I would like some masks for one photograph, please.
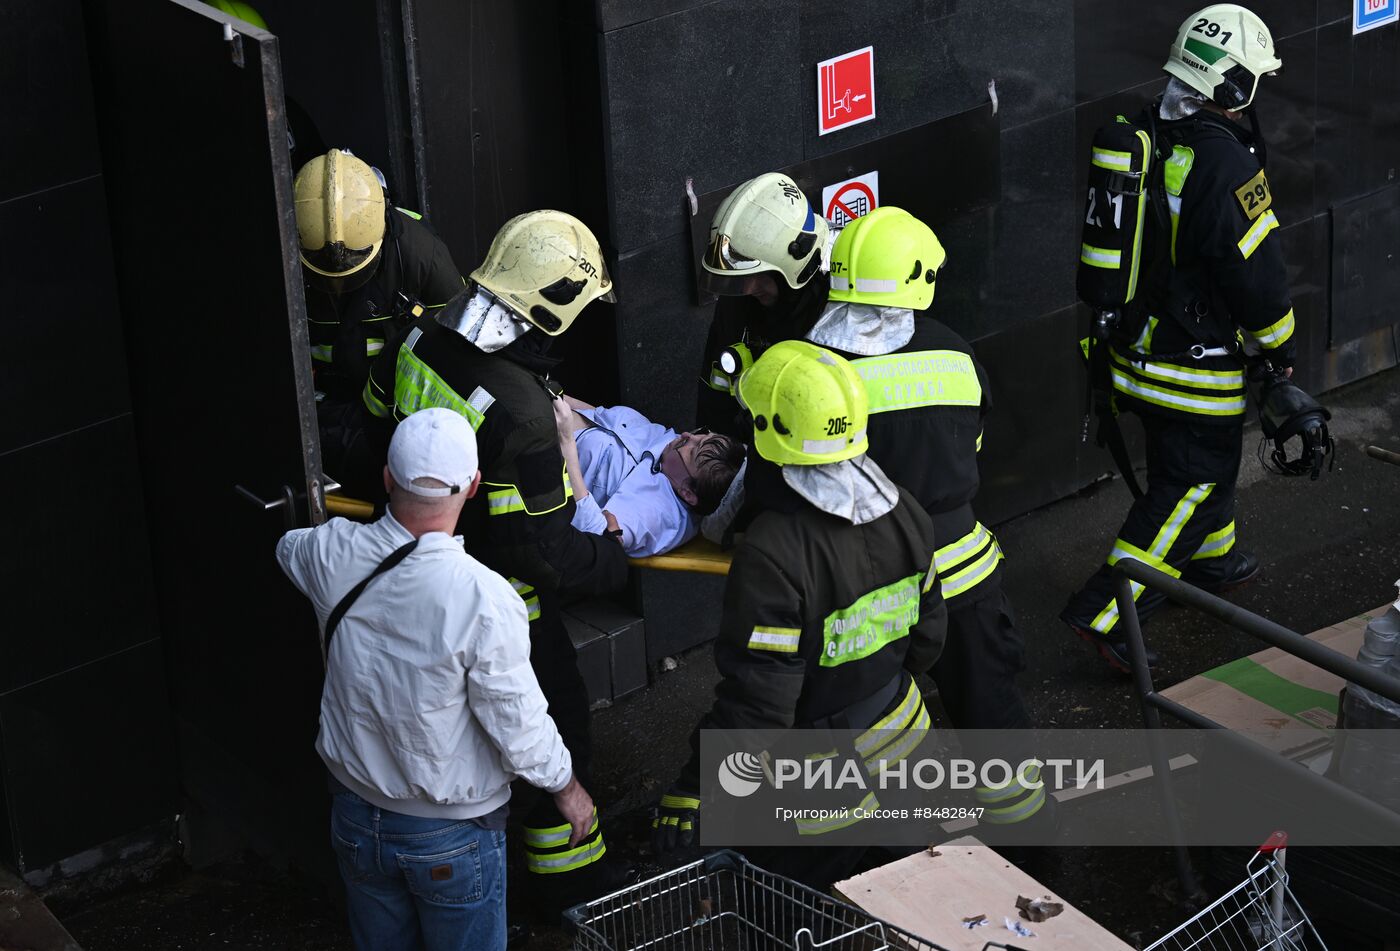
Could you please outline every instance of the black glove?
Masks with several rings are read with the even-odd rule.
[[[652,829],[652,851],[659,856],[680,847],[688,847],[697,840],[699,800],[699,795],[673,784],[662,797],[658,805],[653,808]]]

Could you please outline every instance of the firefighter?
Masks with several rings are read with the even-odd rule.
[[[942,703],[954,727],[962,729],[1030,730],[1033,724],[1014,678],[1025,667],[1025,644],[1001,584],[1001,551],[995,537],[976,517],[972,504],[980,482],[977,456],[992,398],[985,373],[966,340],[930,315],[938,272],[947,258],[943,247],[929,226],[898,207],[882,207],[843,228],[831,252],[830,303],[805,338],[849,358],[864,383],[870,409],[869,452],[893,481],[908,491],[931,518],[939,545],[934,561],[948,614],[948,640],[933,673]],[[1037,782],[1036,788],[977,789],[984,824],[1013,825],[1039,816],[1049,800]]]
[[[306,301],[324,469],[344,482],[360,471],[371,473],[370,486],[379,463],[367,458],[359,401],[373,360],[417,315],[443,307],[464,285],[446,245],[413,213],[390,205],[378,175],[367,163],[345,151],[333,149],[308,161],[295,176],[294,196],[306,293]]]
[[[702,289],[719,296],[705,347],[697,404],[697,425],[746,441],[750,441],[731,391],[740,371],[774,341],[800,338],[826,305],[827,279],[820,265],[829,230],[826,220],[812,209],[803,193],[788,175],[768,172],[740,185],[723,200],[712,221],[708,247],[702,262]]]
[[[692,758],[662,798],[653,821],[653,848],[661,853],[694,840],[699,805],[698,729],[835,728],[872,731],[888,751],[929,729],[930,719],[912,677],[931,668],[941,649],[946,619],[932,561],[935,544],[932,524],[912,495],[896,486],[867,454],[865,386],[847,361],[808,342],[791,340],[773,344],[739,380],[738,395],[752,422],[756,455],[749,460],[749,495],[759,512],[735,552],[726,585],[715,659],[721,677],[713,707],[692,736]],[[862,850],[855,846],[781,850],[750,856],[767,868],[822,888],[849,873]],[[835,830],[818,821],[799,826],[799,831],[816,836]]]
[[[374,362],[362,396],[373,416],[393,423],[425,407],[448,407],[466,417],[477,433],[483,490],[465,506],[459,526],[469,553],[510,580],[525,601],[531,628],[531,661],[582,783],[587,783],[590,749],[588,702],[571,641],[561,621],[559,598],[564,594],[599,595],[616,591],[626,584],[627,564],[622,544],[605,534],[584,534],[570,525],[575,507],[558,440],[552,401],[558,396],[547,375],[556,362],[548,356],[549,346],[593,299],[613,300],[611,282],[596,238],[581,221],[560,211],[540,210],[513,217],[497,233],[483,263],[470,276],[469,288],[445,307],[419,315],[395,347],[386,349]],[[528,870],[539,894],[557,910],[608,890],[601,861],[607,849],[596,824],[587,838],[570,849],[568,824],[543,796],[523,821]]]
[[[1116,403],[1140,416],[1146,433],[1148,476],[1146,493],[1134,502],[1105,563],[1068,602],[1060,617],[1114,667],[1127,672],[1130,663],[1115,601],[1111,569],[1120,558],[1133,558],[1215,593],[1246,582],[1258,573],[1258,557],[1236,547],[1235,485],[1241,458],[1247,370],[1252,364],[1282,376],[1293,366],[1295,320],[1270,186],[1265,173],[1265,147],[1253,106],[1260,78],[1282,68],[1270,32],[1258,17],[1236,4],[1217,4],[1202,9],[1183,22],[1164,68],[1171,78],[1162,97],[1151,105],[1140,126],[1155,124],[1164,173],[1161,199],[1166,207],[1155,253],[1145,244],[1144,259],[1154,263],[1143,274],[1138,295],[1110,336],[1108,358]],[[1164,598],[1134,585],[1138,614],[1144,619],[1161,606]]]

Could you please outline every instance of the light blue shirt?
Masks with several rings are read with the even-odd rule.
[[[630,407],[620,406],[578,410],[593,425],[574,434],[584,481],[590,496],[578,502],[572,524],[580,530],[594,535],[606,530],[605,508],[616,518],[623,533],[622,544],[629,557],[640,557],[668,552],[694,537],[697,526],[689,508],[676,494],[665,474],[655,470],[664,449],[677,435],[674,430],[652,422]]]

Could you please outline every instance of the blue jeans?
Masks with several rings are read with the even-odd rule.
[[[357,951],[492,951],[506,948],[506,890],[505,833],[484,828],[474,820],[449,820],[418,818],[375,807],[351,792],[334,794],[331,817],[331,840],[345,885],[351,932]]]

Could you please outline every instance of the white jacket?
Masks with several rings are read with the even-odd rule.
[[[342,619],[331,642],[316,749],[332,774],[355,794],[385,809],[420,817],[473,818],[491,812],[509,800],[509,783],[516,775],[552,793],[564,788],[571,776],[571,758],[560,737],[529,662],[529,636],[526,606],[508,582],[463,551],[461,538],[429,532],[406,559],[371,582]],[[388,514],[368,526],[337,518],[317,528],[292,530],[277,543],[277,559],[291,581],[312,600],[321,627],[340,599],[413,535]]]

